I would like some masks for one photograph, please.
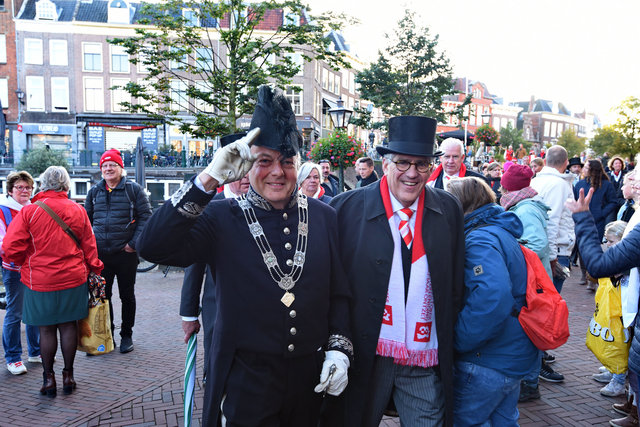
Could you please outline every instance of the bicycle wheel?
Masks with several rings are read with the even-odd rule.
[[[137,272],[147,272],[157,267],[157,263],[152,263],[141,258],[140,257],[140,261],[137,267]]]

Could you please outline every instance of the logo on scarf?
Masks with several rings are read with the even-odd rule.
[[[384,310],[382,324],[391,325],[393,325],[392,305],[386,305]]]
[[[414,340],[416,342],[429,342],[430,338],[432,322],[428,322],[424,323],[416,323],[416,326]]]

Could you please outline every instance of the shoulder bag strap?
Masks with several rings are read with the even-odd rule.
[[[79,240],[73,231],[54,211],[47,205],[41,201],[37,201],[33,203],[40,207],[52,217],[55,221],[63,230],[66,233],[71,237],[79,248],[81,247]]]

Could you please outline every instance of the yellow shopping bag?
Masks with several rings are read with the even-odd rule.
[[[111,334],[109,307],[107,298],[100,300],[96,300],[97,304],[93,307],[89,307],[89,312],[87,318],[78,321],[78,350],[95,355],[110,353],[114,349],[112,333]]]
[[[606,368],[615,374],[627,372],[629,348],[631,343],[629,332],[622,324],[621,299],[620,286],[615,286],[609,278],[602,278],[598,280],[599,286],[595,296],[596,307],[587,332],[586,345]]]

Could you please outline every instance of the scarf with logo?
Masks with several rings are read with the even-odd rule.
[[[402,365],[429,367],[438,365],[438,347],[431,280],[422,238],[422,227],[425,193],[424,189],[419,197],[412,243],[411,250],[411,263],[408,293],[405,305],[405,291],[401,249],[402,240],[394,216],[386,175],[381,181],[380,188],[386,215],[388,219],[394,244],[394,250],[386,302],[376,351],[377,355],[394,358],[394,363]]]

